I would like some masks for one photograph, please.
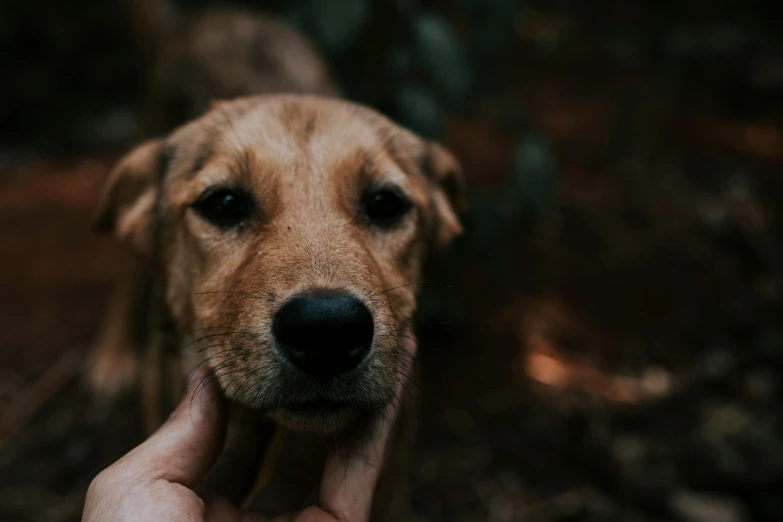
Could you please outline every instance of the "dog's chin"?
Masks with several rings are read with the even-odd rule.
[[[323,399],[304,402],[291,403],[267,411],[269,418],[285,428],[295,431],[304,431],[322,434],[331,434],[346,430],[350,426],[354,424],[367,412],[347,402],[332,401]]]

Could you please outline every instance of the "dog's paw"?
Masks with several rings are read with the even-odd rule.
[[[137,355],[131,347],[122,347],[99,344],[93,351],[87,362],[85,370],[85,378],[88,388],[96,395],[104,399],[112,399],[133,387],[135,383],[139,364]]]

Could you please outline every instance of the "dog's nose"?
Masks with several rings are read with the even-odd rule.
[[[300,370],[320,379],[329,379],[354,369],[363,359],[370,350],[374,331],[373,318],[368,308],[358,299],[348,294],[332,291],[321,290],[297,296],[291,299],[278,310],[273,325],[273,333],[278,344],[288,359]]]

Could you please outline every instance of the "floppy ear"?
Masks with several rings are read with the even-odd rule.
[[[129,244],[138,252],[143,254],[150,252],[152,241],[151,220],[157,196],[159,181],[164,167],[162,142],[158,140],[150,140],[138,146],[120,160],[105,182],[99,202],[95,223],[98,232],[111,233]]]
[[[422,169],[425,176],[429,180],[432,187],[432,199],[435,215],[434,223],[435,229],[433,234],[436,252],[441,252],[446,249],[453,239],[462,232],[462,226],[458,216],[467,210],[467,199],[465,189],[464,179],[460,165],[451,153],[438,143],[427,142],[422,164]]]

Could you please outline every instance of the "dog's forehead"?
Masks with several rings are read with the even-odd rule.
[[[332,160],[359,153],[370,153],[389,148],[396,142],[405,140],[405,133],[377,115],[365,109],[334,100],[302,98],[293,100],[283,99],[276,103],[260,103],[235,119],[222,133],[229,146],[253,151],[259,159],[283,162],[295,162],[307,159],[317,162]]]
[[[294,183],[301,189],[333,187],[332,194],[339,193],[340,179],[359,181],[359,175],[418,187],[419,181],[408,181],[420,169],[423,141],[370,109],[331,99],[301,96],[269,96],[219,103],[201,119],[178,132],[172,140],[176,150],[174,164],[170,177],[184,182],[199,180],[189,190],[200,190],[229,178],[241,179],[269,190]]]

